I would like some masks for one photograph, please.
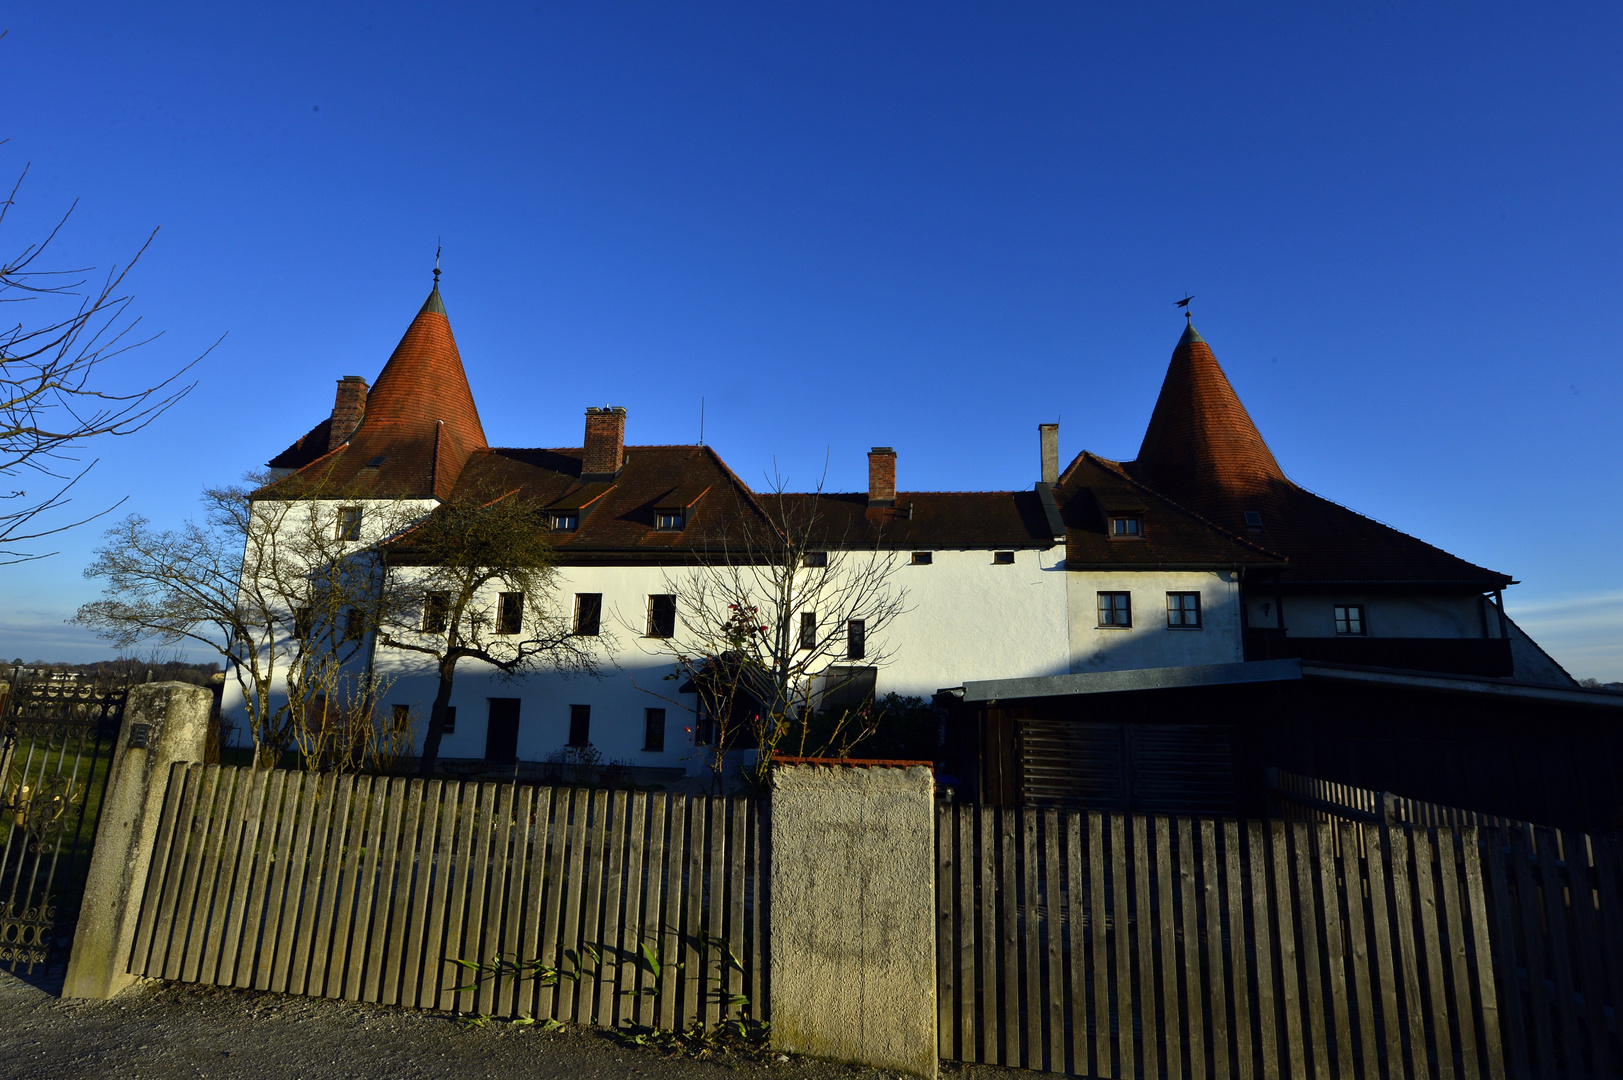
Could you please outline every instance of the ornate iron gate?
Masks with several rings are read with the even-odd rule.
[[[0,920],[0,963],[14,971],[46,963],[69,941],[75,923],[127,691],[124,681],[20,670],[13,673],[10,701],[0,700]]]

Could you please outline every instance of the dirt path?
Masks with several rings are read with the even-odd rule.
[[[798,1058],[752,1062],[669,1059],[654,1051],[624,1046],[598,1032],[574,1029],[551,1032],[498,1022],[472,1028],[441,1014],[252,992],[149,983],[130,989],[111,1002],[64,1001],[29,983],[0,971],[0,1077],[36,1080],[192,1080],[199,1077],[298,1080],[454,1078],[464,1080],[568,1077],[589,1080],[653,1077],[690,1080],[750,1077],[775,1080],[880,1080],[884,1073]],[[976,1067],[975,1080],[1035,1075]],[[967,1080],[969,1070],[959,1068],[943,1075]]]

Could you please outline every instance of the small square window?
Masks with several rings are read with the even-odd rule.
[[[814,649],[817,642],[817,619],[815,613],[809,612],[804,612],[800,614],[799,633],[799,648],[805,650]]]
[[[1365,634],[1365,625],[1364,610],[1362,605],[1335,605],[1334,610],[1334,617],[1337,636],[1361,636]]]
[[[572,747],[582,747],[590,745],[590,714],[591,710],[589,705],[571,705],[568,741],[568,745]]]
[[[391,709],[391,727],[394,732],[404,732],[410,729],[411,710],[409,705],[401,704],[392,704]]]
[[[994,553],[994,564],[999,565],[1012,565],[1015,561],[1015,553],[1012,551],[998,551]]]
[[[359,608],[350,607],[345,610],[344,623],[344,641],[358,641],[364,637],[366,630],[366,622],[365,615]]]
[[[432,634],[444,633],[447,625],[449,610],[449,592],[431,592],[425,595],[423,613],[422,632]]]
[[[524,596],[523,592],[503,592],[498,595],[496,632],[500,635],[515,635],[520,633],[522,629]]]
[[[865,659],[865,621],[860,619],[854,619],[847,622],[847,648],[848,659],[855,660]]]
[[[674,510],[660,510],[655,513],[655,531],[681,531],[684,526],[684,512],[679,509]]]
[[[1115,516],[1110,519],[1110,538],[1115,539],[1135,539],[1142,537],[1142,518],[1135,516]]]
[[[337,521],[337,539],[348,541],[356,541],[360,539],[362,512],[361,507],[339,507]]]
[[[645,708],[645,738],[644,751],[664,751],[665,737],[666,710],[662,708],[651,708]]]
[[[1196,592],[1168,592],[1167,597],[1168,628],[1193,629],[1201,627],[1201,617],[1200,594]]]
[[[669,638],[674,636],[676,616],[676,597],[672,594],[649,595],[646,631],[646,636],[652,638]]]
[[[445,714],[443,730],[444,734],[454,734],[457,710],[455,706],[447,706],[445,710]]]
[[[933,561],[933,552],[927,551],[915,551],[911,553],[911,565],[930,565]]]
[[[372,469],[379,468],[386,460],[386,455],[376,455],[367,461],[365,468]]]
[[[1097,596],[1098,600],[1098,618],[1100,627],[1131,627],[1131,617],[1130,594],[1126,592],[1099,592]]]
[[[579,514],[574,512],[566,513],[552,513],[551,518],[551,530],[557,532],[572,532],[577,530],[579,525]]]
[[[803,560],[803,566],[810,568],[823,568],[827,566],[827,552],[823,551],[813,551],[804,553]]]
[[[574,634],[584,636],[595,636],[600,635],[602,603],[602,594],[576,594]]]
[[[1263,526],[1262,517],[1259,511],[1252,510],[1248,510],[1244,512],[1244,520],[1247,527],[1253,529],[1259,529]]]

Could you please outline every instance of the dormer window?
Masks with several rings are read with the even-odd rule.
[[[1128,539],[1140,539],[1143,534],[1141,517],[1135,515],[1131,516],[1122,515],[1110,517],[1110,538],[1115,540]]]
[[[557,532],[572,532],[577,530],[579,525],[579,513],[572,512],[554,512],[551,516],[551,530]]]
[[[655,531],[681,531],[684,526],[684,511],[680,509],[657,510],[655,517]]]
[[[1244,512],[1244,520],[1247,527],[1251,529],[1258,529],[1262,528],[1262,517],[1259,511],[1252,510],[1248,510]]]

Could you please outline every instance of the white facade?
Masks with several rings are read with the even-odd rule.
[[[1069,673],[1087,673],[1131,669],[1238,662],[1244,659],[1238,575],[1232,571],[1080,571],[1066,573],[1069,638]],[[1130,626],[1100,625],[1099,593],[1127,593],[1130,598]],[[1198,594],[1200,626],[1172,625],[1168,615],[1168,594]]]

